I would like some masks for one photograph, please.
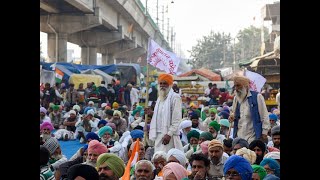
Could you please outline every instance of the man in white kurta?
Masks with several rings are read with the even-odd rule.
[[[179,125],[182,119],[182,111],[181,106],[182,104],[180,95],[176,93],[172,90],[173,78],[170,74],[161,74],[158,79],[160,87],[159,96],[156,103],[153,116],[151,122],[150,126],[149,139],[155,141],[155,152],[159,151],[163,151],[167,153],[170,149],[175,148],[183,151],[183,147],[180,138]]]

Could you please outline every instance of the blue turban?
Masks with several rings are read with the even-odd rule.
[[[89,132],[86,136],[87,141],[89,139],[94,140],[98,140],[99,142],[99,138],[97,134],[93,132]]]
[[[84,152],[85,151],[88,149],[88,144],[86,144],[82,147]]]
[[[277,161],[271,158],[265,158],[260,162],[260,166],[264,166],[263,167],[267,164],[268,164],[270,168],[274,171],[274,174],[278,177],[280,177],[280,166]]]
[[[132,131],[131,130],[130,134],[132,138],[141,138],[141,140],[144,136],[144,132],[143,131],[139,129],[136,129]]]
[[[224,110],[220,112],[225,112],[230,113],[230,110],[228,109],[222,109]]]
[[[84,114],[87,114],[87,110],[88,112],[89,110],[94,108],[93,107],[86,107],[84,110]]]
[[[107,123],[107,121],[102,119],[102,120],[99,121],[97,127],[99,127],[99,125],[103,124],[105,126]]]
[[[241,156],[235,155],[231,155],[226,161],[223,170],[223,171],[226,176],[227,171],[230,169],[234,168],[240,175],[242,180],[247,180],[252,178],[253,170],[248,160],[247,160]]]
[[[272,120],[277,121],[278,119],[277,115],[273,114],[269,114],[269,119]]]
[[[222,119],[228,119],[230,114],[229,113],[225,111],[221,111],[218,115],[218,116],[222,116]]]
[[[107,132],[111,135],[112,135],[113,131],[111,127],[109,126],[105,126],[101,128],[100,128],[98,132],[98,134],[100,138]]]

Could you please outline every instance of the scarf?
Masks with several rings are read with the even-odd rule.
[[[163,105],[165,109],[164,112],[168,112],[163,114],[163,119],[165,120],[161,120],[161,129],[164,131],[162,131],[164,134],[168,132],[168,128],[169,128],[171,122],[171,99],[174,94],[174,92],[171,87],[167,96],[167,97],[164,101],[164,105]],[[155,112],[153,116],[150,124],[149,139],[151,140],[155,140],[157,135],[156,128],[157,115],[159,110],[160,98],[158,98],[156,104],[154,111]],[[179,134],[179,131],[178,131],[173,134]],[[169,119],[170,121],[166,121]]]

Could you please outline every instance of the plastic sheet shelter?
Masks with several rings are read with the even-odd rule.
[[[71,83],[75,84],[75,88],[78,88],[80,83],[83,83],[83,87],[85,88],[87,87],[87,83],[90,82],[94,82],[97,87],[100,86],[102,80],[103,80],[102,76],[98,75],[86,74],[72,74],[69,79],[69,83]]]

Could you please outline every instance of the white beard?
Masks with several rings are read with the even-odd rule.
[[[238,91],[234,91],[236,92],[236,97],[238,102],[241,103],[242,103],[245,98],[247,94],[247,88],[243,87],[242,88],[242,89]]]
[[[53,153],[52,158],[58,160],[62,158],[63,157],[62,154],[54,154]]]
[[[52,137],[51,136],[50,134],[46,134],[42,133],[42,139],[44,142],[48,139]]]
[[[93,167],[96,167],[96,162],[91,161],[87,159],[85,164],[89,165]]]
[[[159,97],[160,101],[162,101],[163,102],[166,98],[169,92],[172,87],[173,86],[170,86],[167,88],[162,87],[164,88],[160,88],[160,86],[157,88],[160,90],[159,93]]]

